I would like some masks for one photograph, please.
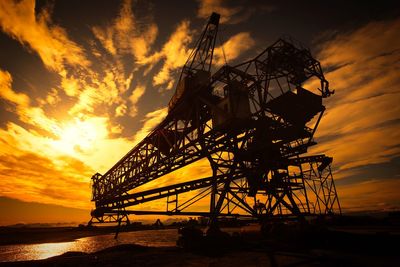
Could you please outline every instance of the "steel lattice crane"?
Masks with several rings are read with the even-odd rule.
[[[297,218],[310,215],[341,213],[339,202],[331,170],[332,158],[324,155],[307,155],[308,148],[316,144],[313,137],[325,109],[321,101],[332,94],[319,62],[311,56],[310,51],[285,39],[280,39],[253,59],[235,66],[225,65],[211,75],[213,56],[220,16],[214,12],[210,17],[195,47],[183,68],[174,95],[169,103],[169,114],[155,129],[103,175],[96,173],[92,178],[92,193],[95,204],[90,223],[120,222],[129,221],[128,214],[142,215],[147,214],[201,216],[209,217],[211,223],[216,222],[220,216],[249,217],[261,219],[289,217]],[[212,176],[140,191],[140,186],[202,159],[209,160]],[[166,210],[152,210],[132,209],[132,207],[160,199],[166,199]],[[195,206],[203,199],[209,199],[207,210]],[[189,193],[190,197],[177,197]]]

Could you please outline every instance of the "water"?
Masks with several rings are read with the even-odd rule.
[[[114,239],[114,234],[110,234],[81,238],[71,242],[50,243],[34,244],[24,244],[0,246],[0,262],[15,261],[36,260],[43,259],[59,255],[69,251],[77,251],[89,253],[101,250],[110,247],[122,244],[136,244],[146,246],[160,247],[167,246],[175,246],[178,238],[178,233],[177,229],[167,229],[163,230],[153,230],[129,232],[121,232],[118,237],[118,241]]]

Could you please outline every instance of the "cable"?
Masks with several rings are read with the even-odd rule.
[[[218,36],[218,37],[222,51],[224,60],[225,61],[225,65],[229,64],[228,63],[226,57],[226,55],[224,50],[223,43],[221,39],[221,36],[223,32],[223,28],[222,30],[221,28],[220,33]]]

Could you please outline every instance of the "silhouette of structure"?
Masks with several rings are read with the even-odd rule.
[[[235,66],[224,65],[211,75],[213,56],[220,16],[213,12],[194,49],[183,68],[177,84],[175,93],[170,102],[168,115],[152,132],[103,175],[96,173],[92,178],[92,192],[95,205],[90,223],[129,222],[128,214],[141,215],[145,214],[201,216],[209,217],[211,222],[216,222],[220,216],[251,217],[262,219],[290,217],[296,218],[311,215],[341,213],[340,206],[331,170],[332,158],[324,155],[307,155],[308,148],[316,144],[313,137],[325,109],[321,101],[332,94],[325,79],[319,62],[311,56],[310,51],[285,39],[280,39],[253,59]],[[140,186],[204,158],[209,161],[213,176],[141,191]],[[166,210],[149,210],[129,209],[137,205],[160,199],[166,199]],[[196,203],[205,198],[209,198],[209,207],[204,211],[204,205],[196,208]],[[178,197],[190,191],[190,198]]]

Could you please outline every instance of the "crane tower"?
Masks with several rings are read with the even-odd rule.
[[[182,69],[174,94],[168,105],[168,116],[105,174],[96,173],[92,178],[92,200],[95,204],[90,223],[129,222],[128,215],[144,215],[148,214],[171,215],[204,216],[215,222],[221,217],[249,217],[261,219],[278,218],[296,218],[312,215],[341,213],[339,202],[331,170],[332,158],[322,154],[310,156],[308,149],[316,144],[314,135],[325,109],[323,100],[332,94],[319,62],[313,58],[309,50],[286,39],[279,39],[254,58],[235,66],[225,65],[212,74],[213,57],[220,15],[212,13],[196,45]],[[211,176],[193,180],[189,177],[183,182],[165,186],[142,189],[145,184],[205,158],[209,163]],[[144,210],[140,204],[165,199],[165,208],[161,210]]]

